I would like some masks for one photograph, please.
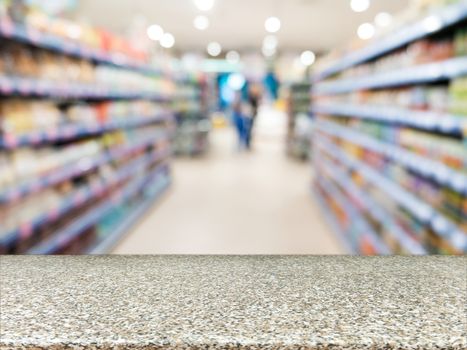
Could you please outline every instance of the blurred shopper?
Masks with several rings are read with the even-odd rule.
[[[269,71],[266,75],[265,80],[264,78],[264,83],[273,101],[276,101],[278,98],[278,93],[280,85],[279,81],[273,71]]]
[[[248,101],[250,108],[249,112],[251,115],[246,117],[251,117],[247,121],[247,131],[246,129],[247,134],[246,145],[247,149],[251,149],[254,128],[256,120],[258,115],[259,107],[262,96],[262,87],[258,84],[253,84],[249,87],[248,96]]]
[[[241,92],[237,92],[233,101],[232,106],[232,115],[233,123],[237,133],[238,139],[238,146],[240,150],[246,147],[246,140],[245,123],[243,113],[243,101]]]

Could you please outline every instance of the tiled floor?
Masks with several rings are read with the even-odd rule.
[[[345,252],[324,221],[318,208],[309,194],[311,172],[309,164],[292,161],[285,156],[284,147],[285,117],[281,114],[268,109],[263,111],[258,121],[254,151],[249,153],[237,151],[235,135],[231,129],[213,131],[211,152],[203,158],[178,160],[174,161],[174,182],[172,188],[160,204],[154,208],[114,251],[119,254],[341,254]]]

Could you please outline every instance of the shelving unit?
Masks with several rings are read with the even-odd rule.
[[[340,237],[345,239],[353,252],[368,254],[396,253],[401,254],[467,254],[467,137],[467,84],[467,54],[465,50],[467,22],[467,2],[460,1],[422,15],[418,21],[376,40],[365,48],[346,55],[315,74],[312,92],[313,104],[311,109],[316,121],[313,137],[314,161],[317,177],[314,185],[320,204]]]
[[[392,70],[387,72],[365,76],[354,79],[340,79],[336,81],[327,83],[320,83],[314,90],[314,96],[340,94],[354,91],[389,88],[401,86],[423,84],[427,84],[450,80],[459,77],[467,75],[467,58],[455,58],[439,62],[421,65],[413,67]]]
[[[4,95],[15,95],[24,97],[65,98],[75,99],[98,100],[104,99],[113,100],[117,99],[126,100],[140,99],[157,101],[161,102],[170,101],[170,98],[161,94],[152,92],[135,92],[131,89],[118,89],[118,87],[110,88],[97,86],[89,84],[85,84],[54,81],[41,80],[18,77],[0,77],[0,92]]]
[[[286,145],[287,153],[289,155],[296,158],[305,160],[309,158],[310,143],[309,136],[310,122],[309,118],[310,98],[309,92],[312,85],[308,82],[296,82],[289,84],[286,89],[287,91],[287,105],[288,125]]]
[[[135,59],[125,54],[67,39],[10,18],[4,13],[0,13],[1,62],[0,67],[0,253],[13,254],[45,254],[108,253],[129,229],[161,196],[170,184],[171,141],[175,126],[175,118],[172,103],[175,86],[172,78],[143,60]]]
[[[467,121],[460,117],[453,114],[428,111],[416,111],[408,109],[395,107],[384,107],[367,105],[363,106],[348,104],[336,104],[324,103],[315,105],[311,108],[314,114],[323,114],[332,115],[336,117],[346,117],[357,118],[367,120],[372,120],[378,122],[396,124],[433,132],[448,134],[452,134],[460,136],[467,128]]]
[[[211,128],[211,123],[209,115],[208,97],[208,84],[206,76],[183,76],[178,79],[177,83],[178,87],[177,89],[178,93],[174,101],[174,110],[176,111],[177,127],[174,143],[175,152],[177,155],[194,156],[203,154],[209,149],[209,135]]]

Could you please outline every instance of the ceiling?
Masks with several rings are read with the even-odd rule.
[[[376,14],[382,11],[396,13],[404,9],[410,0],[373,0],[369,10],[363,13],[355,13],[350,9],[349,0],[216,0],[216,5],[207,15],[212,23],[207,31],[199,31],[193,28],[193,19],[199,12],[192,0],[80,0],[78,8],[78,16],[92,23],[117,32],[125,32],[131,23],[137,21],[149,24],[156,23],[175,36],[177,50],[203,50],[210,41],[218,41],[226,49],[260,49],[265,34],[264,20],[271,15],[278,16],[282,22],[282,30],[278,33],[279,47],[286,50],[297,50],[310,49],[316,52],[326,52],[333,48],[342,46],[355,36],[356,30],[361,23],[373,21]]]

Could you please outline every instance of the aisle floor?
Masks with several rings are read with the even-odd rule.
[[[346,252],[324,221],[320,210],[309,194],[311,171],[309,164],[292,160],[285,156],[284,147],[285,115],[264,107],[258,119],[253,152],[241,152],[237,151],[235,133],[231,128],[213,131],[211,138],[211,151],[205,157],[190,159],[176,159],[173,164],[174,180],[172,187],[165,196],[115,249],[115,254],[342,254]]]

